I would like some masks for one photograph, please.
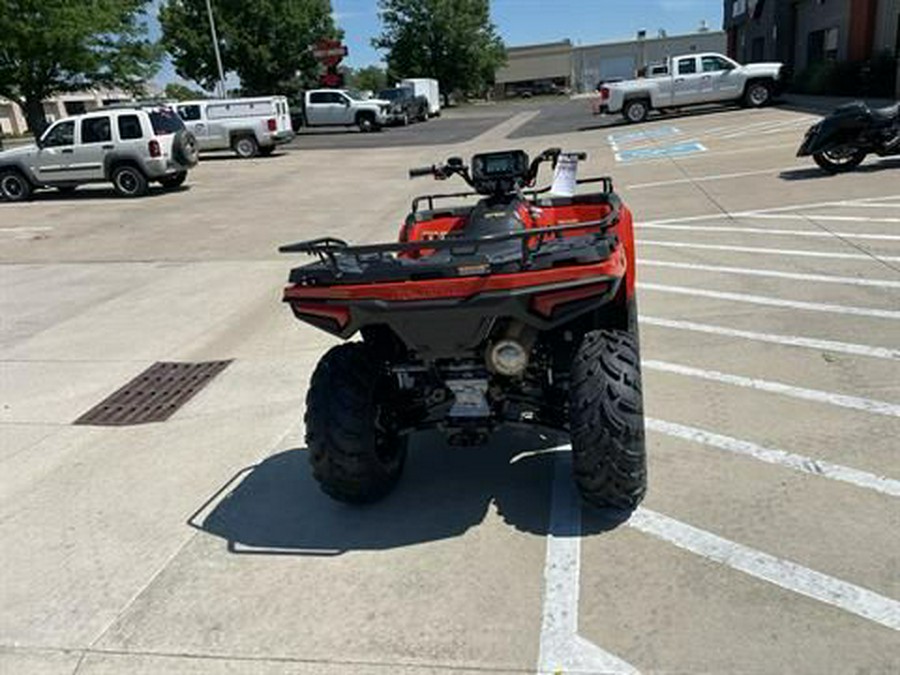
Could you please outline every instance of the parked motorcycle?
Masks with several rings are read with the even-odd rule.
[[[809,129],[797,153],[797,157],[812,156],[817,165],[827,172],[833,174],[850,171],[862,163],[868,154],[876,154],[880,156],[900,155],[900,104],[874,110],[861,101],[839,106],[829,115]]]

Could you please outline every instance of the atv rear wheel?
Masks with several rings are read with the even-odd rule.
[[[624,509],[635,509],[644,497],[646,489],[646,456],[638,339],[636,333],[617,330],[598,330],[585,334],[572,362],[569,408],[574,477],[582,496],[596,506]]]
[[[366,503],[376,501],[390,492],[396,484],[403,470],[407,451],[407,437],[392,432],[389,417],[390,410],[384,402],[388,391],[378,360],[364,343],[347,343],[331,348],[320,361],[313,375],[307,397],[306,424],[306,438],[313,475],[325,493],[338,500],[353,503]]]

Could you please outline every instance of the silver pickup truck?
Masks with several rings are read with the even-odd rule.
[[[299,121],[301,126],[315,127],[338,126],[356,126],[363,132],[377,131],[389,121],[390,101],[375,99],[366,99],[353,90],[321,89],[306,91],[303,96],[302,117]]]
[[[697,105],[738,102],[751,107],[760,107],[766,105],[781,92],[783,84],[783,63],[759,63],[741,65],[725,56],[714,53],[701,53],[674,57],[668,60],[661,75],[606,84],[599,88],[599,97],[594,108],[595,114],[622,114],[627,122],[637,123],[644,121],[652,110],[671,110]]]

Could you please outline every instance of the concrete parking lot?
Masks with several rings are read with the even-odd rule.
[[[814,114],[780,109],[722,111],[662,119],[640,126],[607,125],[590,116],[588,101],[552,102],[474,110],[383,134],[306,136],[272,158],[241,161],[225,157],[202,162],[180,191],[124,202],[102,187],[66,197],[49,192],[24,205],[0,204],[0,399],[0,539],[0,673],[302,673],[897,672],[900,668],[900,200],[897,161],[871,160],[856,173],[831,178],[793,154]],[[611,174],[638,222],[639,287],[650,484],[645,504],[625,523],[610,522],[576,501],[565,449],[534,453],[547,443],[523,433],[501,433],[485,448],[451,449],[435,434],[416,438],[403,482],[387,500],[362,510],[339,505],[320,494],[306,466],[302,420],[307,379],[332,339],[296,322],[278,299],[294,257],[278,255],[277,245],[324,234],[360,241],[392,240],[414,194],[460,187],[406,180],[406,168],[508,146],[536,152],[552,145],[590,153],[581,174]],[[72,425],[76,418],[156,361],[233,361],[170,420],[119,428]]]

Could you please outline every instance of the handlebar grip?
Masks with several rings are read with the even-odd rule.
[[[422,167],[409,169],[409,178],[414,178],[426,176],[433,176],[435,173],[435,166],[430,166],[428,167]]]
[[[579,161],[583,161],[587,160],[587,153],[585,152],[576,152],[578,153],[573,153]]]

